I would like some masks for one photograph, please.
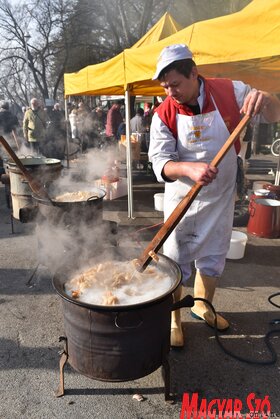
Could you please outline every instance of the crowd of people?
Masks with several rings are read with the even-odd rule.
[[[10,106],[8,102],[2,102],[0,105],[0,132],[4,137],[14,151],[22,151],[24,145],[32,155],[44,155],[47,157],[53,157],[64,158],[64,145],[59,146],[60,143],[65,143],[65,123],[64,114],[60,107],[59,103],[55,103],[52,109],[43,108],[40,101],[36,98],[32,98],[28,107],[22,107],[21,113],[16,115],[16,113],[11,111]],[[9,156],[1,150],[2,158],[9,158]]]
[[[126,126],[123,100],[114,101],[108,108],[98,106],[91,108],[83,101],[67,104],[68,126],[66,121],[65,112],[61,107],[59,103],[55,103],[52,108],[43,107],[42,103],[36,98],[32,98],[28,107],[22,107],[22,113],[19,118],[10,111],[8,102],[3,102],[0,106],[0,131],[6,138],[14,151],[19,150],[22,145],[27,146],[32,154],[42,155],[53,158],[64,159],[66,155],[66,138],[68,129],[70,139],[76,147],[75,151],[85,152],[90,148],[106,148],[112,146],[117,145],[121,138],[121,136],[126,134]],[[151,119],[151,107],[148,107],[148,112],[144,112],[144,108],[138,107],[135,110],[135,114],[131,119],[131,132],[136,133],[141,144],[141,151],[148,151],[148,137]]]
[[[103,107],[99,106],[91,109],[81,101],[76,105],[69,105],[69,120],[72,140],[80,140],[83,149],[90,147],[96,147],[101,148],[116,145],[120,140],[122,135],[126,135],[126,125],[124,108],[124,104],[122,100],[118,100],[113,102],[107,111]],[[151,118],[150,116],[151,108],[145,113],[143,108],[137,107],[135,111],[135,116],[131,117],[130,126],[131,132],[138,134],[141,145],[141,150],[147,152],[147,133],[149,133]]]

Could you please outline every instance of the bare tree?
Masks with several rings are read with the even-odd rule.
[[[54,72],[55,59],[58,55],[67,57],[65,45],[62,41],[56,42],[58,35],[63,32],[65,22],[69,17],[71,13],[70,5],[71,1],[55,0],[29,0],[14,6],[7,0],[0,0],[0,55],[1,75],[0,88],[2,95],[10,97],[13,96],[14,100],[21,104],[26,104],[31,95],[39,96],[44,99],[49,98],[56,98],[58,87],[63,75],[66,60],[60,60],[61,68]],[[30,40],[27,36],[27,31],[30,35]]]
[[[136,3],[135,0],[79,0],[75,8],[75,15],[71,23],[74,28],[78,28],[76,40],[73,50],[79,47],[79,61],[74,52],[72,61],[68,63],[67,71],[72,72],[86,65],[92,64],[109,59],[126,48],[130,47],[146,33],[154,23],[160,19],[165,12],[169,10],[171,3],[175,0],[138,0]]]

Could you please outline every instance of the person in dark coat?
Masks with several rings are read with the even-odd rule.
[[[5,101],[0,104],[0,135],[3,135],[6,140],[14,151],[18,150],[19,146],[18,141],[16,135],[16,129],[19,125],[19,122],[17,116],[13,114],[10,110],[9,105],[9,103]],[[6,159],[7,158],[8,158],[5,151],[1,150],[2,157]]]
[[[0,106],[0,129],[3,133],[4,134],[10,134],[13,130],[14,132],[19,125],[19,122],[17,116],[12,113],[9,108],[9,103],[7,102],[2,102]]]
[[[47,126],[46,135],[43,147],[43,154],[47,157],[51,158],[64,159],[65,155],[66,139],[66,132],[64,112],[60,108],[60,103],[55,103],[52,110],[49,114],[49,120]]]

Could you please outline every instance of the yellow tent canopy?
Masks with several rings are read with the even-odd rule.
[[[64,84],[65,96],[74,95],[123,95],[125,90],[125,78],[124,55],[124,51],[113,58],[98,64],[88,66],[75,73],[68,73],[64,74]],[[135,44],[130,48],[135,49],[148,45],[158,41],[182,29],[182,28],[169,13],[165,13],[159,21]]]
[[[137,50],[125,50],[125,83],[131,86],[131,94],[152,91],[155,96],[164,93],[160,87],[155,88],[155,82],[151,81],[155,70],[157,57],[165,46],[178,43],[186,43],[194,54],[194,60],[203,74],[212,77],[228,77],[241,80],[262,89],[272,92],[280,92],[280,86],[279,81],[280,61],[280,0],[254,0],[239,12],[224,16],[195,23],[180,31],[152,45],[143,47]]]
[[[174,19],[169,13],[165,13],[162,17],[144,36],[130,48],[138,48],[143,46],[152,44],[173,34],[181,30],[182,26],[177,23]]]
[[[154,43],[155,37],[149,38],[145,42],[139,41],[135,45],[140,47],[127,49],[116,57],[103,63],[87,67],[78,72],[64,75],[65,95],[78,95],[124,94],[128,87],[131,95],[162,95],[164,90],[151,79],[155,70],[157,57],[165,46],[177,43],[186,43],[194,54],[194,58],[203,75],[213,77],[228,77],[241,80],[259,88],[273,92],[280,92],[279,76],[280,66],[280,0],[254,0],[239,12],[228,15],[195,23],[163,39],[167,32],[162,30],[160,40]],[[172,24],[167,24],[168,30],[174,30]],[[156,32],[153,28],[142,39],[146,38],[148,34]],[[162,19],[166,22],[169,15],[164,15]],[[162,24],[160,20],[155,26]],[[175,24],[175,29],[179,28]]]

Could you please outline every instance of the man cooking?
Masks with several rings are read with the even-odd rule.
[[[194,297],[204,298],[212,302],[218,281],[224,270],[226,255],[229,248],[232,228],[237,167],[237,156],[240,147],[239,143],[230,149],[217,169],[209,164],[220,149],[239,122],[243,114],[254,116],[260,112],[262,122],[271,123],[280,121],[280,101],[274,96],[266,92],[254,89],[240,81],[233,81],[226,79],[206,79],[199,74],[191,52],[185,44],[176,44],[164,48],[160,55],[153,80],[158,79],[168,98],[157,108],[152,120],[149,155],[155,173],[159,182],[165,182],[164,215],[165,221],[196,182],[204,186],[185,215],[166,241],[163,248],[164,253],[179,264],[183,277],[182,282],[185,286],[192,273],[191,266],[193,261],[196,271],[194,286]],[[171,333],[171,346],[183,346],[184,342],[179,310],[172,312]],[[197,301],[191,311],[192,316],[206,322],[209,326],[214,327],[214,316],[205,302]],[[217,326],[219,330],[226,330],[229,326],[228,320],[217,314]],[[174,301],[180,300],[182,287],[179,287],[174,294]]]

